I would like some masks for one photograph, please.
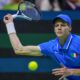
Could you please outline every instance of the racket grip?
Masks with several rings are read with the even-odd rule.
[[[18,16],[15,14],[11,16],[14,18],[16,18]]]

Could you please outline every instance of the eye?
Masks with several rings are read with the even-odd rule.
[[[55,25],[54,26],[54,27],[58,27],[60,25],[57,24]]]
[[[62,27],[66,27],[66,24],[61,24]]]

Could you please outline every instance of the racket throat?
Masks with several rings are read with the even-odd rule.
[[[26,19],[31,21],[33,19],[31,18],[27,16],[26,16],[22,13],[21,15]]]

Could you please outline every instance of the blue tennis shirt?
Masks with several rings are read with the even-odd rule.
[[[71,68],[76,69],[80,68],[80,36],[73,34],[70,33],[63,47],[61,47],[59,43],[58,38],[56,38],[53,40],[51,40],[47,42],[42,43],[38,45],[40,48],[42,53],[45,55],[51,56],[52,58],[56,58],[57,61],[62,64],[68,68]],[[70,80],[80,80],[80,76],[70,75],[72,76],[68,76],[67,79]]]

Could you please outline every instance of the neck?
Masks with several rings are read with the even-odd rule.
[[[69,34],[67,36],[63,36],[58,38],[59,40],[60,45],[63,46],[67,39]]]

